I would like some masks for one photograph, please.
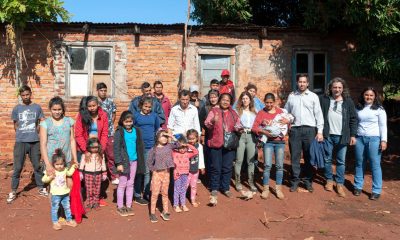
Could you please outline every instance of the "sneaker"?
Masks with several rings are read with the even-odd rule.
[[[104,199],[100,199],[99,202],[99,206],[102,207],[109,205],[108,204]]]
[[[155,214],[150,214],[150,216],[149,217],[151,222],[153,223],[157,223],[158,221],[158,220]]]
[[[235,189],[239,192],[244,188],[242,186],[241,183],[236,183],[235,185]]]
[[[136,197],[138,198],[135,198],[134,202],[140,205],[147,205],[150,203],[148,201],[143,198],[139,197]]]
[[[189,209],[185,204],[184,206],[183,204],[182,209],[184,212],[188,212],[189,210]]]
[[[170,219],[170,213],[161,213],[161,215],[160,215],[163,220],[165,221],[169,221]]]
[[[226,191],[223,193],[226,197],[230,198],[234,198],[233,197],[232,191],[231,193],[228,189],[228,191]]]
[[[213,206],[212,207],[217,205],[217,197],[218,199],[217,195],[213,195],[212,192],[210,196],[209,206]]]
[[[16,199],[17,195],[15,191],[13,191],[9,193],[6,201],[7,201],[8,204],[12,203],[12,201],[14,201]]]
[[[119,183],[119,179],[117,178],[113,180],[112,179],[111,184],[116,185],[120,184]]]
[[[125,207],[121,207],[123,208],[117,208],[117,212],[120,216],[125,217],[129,216],[128,215],[128,214]]]
[[[175,212],[177,213],[181,213],[182,211],[182,210],[179,206],[175,206],[174,209]]]
[[[48,197],[47,196],[49,195],[46,188],[41,188],[38,192],[40,196]]]
[[[129,217],[130,216],[134,216],[136,214],[132,211],[134,210],[130,207],[128,207],[127,206],[126,211]]]
[[[68,226],[72,227],[76,227],[77,225],[76,221],[74,220],[69,220],[71,221],[66,221],[65,225]]]
[[[61,230],[62,228],[61,224],[57,222],[55,223],[53,223],[53,229],[56,230]]]
[[[254,185],[250,185],[250,191],[251,191],[255,193],[257,192],[257,187]]]

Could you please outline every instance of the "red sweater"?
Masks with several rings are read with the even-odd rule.
[[[103,152],[106,148],[106,147],[108,139],[108,118],[106,112],[103,111],[101,107],[99,107],[98,109],[97,128],[98,136]],[[77,146],[77,150],[81,152],[86,152],[86,147],[89,136],[88,130],[87,127],[82,124],[82,119],[79,113],[75,124],[75,138]]]
[[[174,179],[176,180],[181,175],[185,174],[189,174],[190,162],[190,158],[197,156],[199,152],[198,151],[193,145],[188,144],[188,148],[192,151],[186,151],[185,153],[181,153],[176,148],[176,150],[172,152],[173,160],[175,165],[174,174]]]
[[[207,142],[208,146],[212,148],[218,148],[222,147],[224,142],[223,125],[222,113],[224,114],[225,128],[225,132],[231,132],[236,131],[235,126],[241,126],[239,117],[235,111],[230,108],[225,111],[219,108],[212,108],[209,113],[205,121],[205,125],[209,130],[209,138]],[[218,114],[218,121],[214,122],[214,116]]]
[[[283,113],[282,109],[275,107],[276,112],[273,114],[269,113],[263,109],[258,112],[256,116],[255,120],[252,127],[252,132],[257,133],[255,134],[260,135],[260,130],[262,130],[262,126],[261,128],[260,126],[264,120],[268,122],[272,121],[278,114]],[[280,137],[275,137],[277,138],[269,138],[268,141],[283,141],[284,139]]]
[[[227,93],[229,94],[235,99],[234,85],[232,81],[231,80],[227,80],[226,84],[225,82],[224,84],[221,80],[220,85],[219,92],[220,94]]]

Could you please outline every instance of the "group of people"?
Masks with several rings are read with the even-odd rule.
[[[157,222],[156,205],[159,193],[162,197],[161,218],[166,221],[170,220],[168,189],[173,189],[173,211],[178,212],[187,212],[186,195],[189,190],[190,202],[193,207],[198,207],[200,203],[196,200],[199,175],[203,175],[204,183],[210,190],[210,206],[216,206],[219,192],[228,197],[233,198],[230,186],[233,171],[235,190],[251,199],[257,191],[254,175],[257,162],[257,147],[263,148],[264,166],[261,197],[267,199],[271,190],[269,184],[273,155],[275,155],[276,179],[274,193],[278,199],[285,199],[282,186],[286,136],[289,132],[289,144],[292,170],[290,192],[297,191],[301,181],[309,192],[313,192],[312,182],[315,165],[315,155],[322,151],[326,182],[325,189],[332,192],[335,188],[339,196],[345,197],[344,181],[346,152],[348,145],[355,145],[356,161],[353,194],[359,196],[362,192],[365,167],[369,160],[372,172],[373,184],[370,200],[379,199],[382,189],[381,154],[387,147],[386,114],[378,99],[377,92],[372,88],[365,88],[355,106],[350,96],[345,81],[335,77],[329,84],[325,95],[320,97],[308,89],[309,82],[307,75],[298,75],[297,89],[289,95],[284,108],[277,106],[274,93],[266,93],[263,102],[257,98],[257,87],[250,82],[236,100],[234,84],[229,78],[229,70],[224,70],[221,75],[222,80],[211,79],[209,92],[200,99],[198,85],[191,85],[189,90],[179,90],[178,101],[173,106],[163,91],[163,82],[155,81],[152,87],[147,81],[141,85],[142,94],[132,100],[127,111],[123,111],[114,129],[117,106],[107,95],[107,86],[103,83],[97,83],[97,96],[88,96],[81,99],[76,121],[66,115],[65,102],[59,97],[54,97],[49,102],[50,117],[45,118],[40,106],[31,101],[32,90],[27,86],[22,86],[19,91],[22,102],[13,109],[12,116],[16,133],[16,141],[14,149],[14,169],[8,203],[16,199],[20,176],[27,153],[32,161],[36,183],[41,196],[49,196],[44,183],[50,183],[51,215],[54,230],[61,230],[63,225],[75,227],[82,219],[82,215],[107,204],[101,191],[102,182],[108,179],[116,186],[117,213],[123,216],[133,216],[132,201],[142,205],[150,205],[150,222]],[[244,159],[247,163],[248,191],[243,189],[241,173]],[[64,208],[65,221],[60,223],[59,212],[60,205]],[[334,152],[336,156],[336,175],[331,171]],[[323,142],[324,148],[313,147]],[[304,165],[299,164],[303,153]],[[85,195],[85,205],[82,200]]]

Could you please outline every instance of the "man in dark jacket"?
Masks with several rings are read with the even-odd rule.
[[[128,110],[135,114],[136,112],[140,112],[139,105],[140,100],[144,97],[151,97],[153,98],[152,111],[156,113],[157,114],[159,118],[160,126],[164,124],[165,122],[165,117],[163,109],[161,104],[156,97],[153,97],[151,93],[151,87],[150,83],[146,82],[144,82],[141,86],[142,96],[138,96],[133,99],[130,104]]]
[[[325,95],[320,98],[321,109],[322,109],[324,120],[323,136],[327,143],[328,149],[326,153],[325,164],[325,176],[327,181],[324,189],[328,191],[333,191],[334,183],[332,169],[332,156],[335,148],[336,153],[336,175],[335,179],[336,183],[336,191],[340,197],[345,197],[344,185],[345,163],[346,153],[348,145],[354,145],[356,141],[355,137],[357,130],[357,117],[354,104],[350,96],[346,83],[342,78],[336,77],[329,84]]]

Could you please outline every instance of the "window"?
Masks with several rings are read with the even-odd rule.
[[[96,84],[103,81],[108,87],[109,91],[113,96],[112,73],[112,47],[84,46],[69,46],[68,50],[69,56],[67,64],[68,74],[68,96],[79,96],[96,95]]]
[[[327,80],[327,56],[326,52],[310,51],[297,51],[295,54],[294,76],[295,80],[299,74],[308,74],[309,78],[309,89],[313,91],[318,94],[322,94],[324,92]]]

